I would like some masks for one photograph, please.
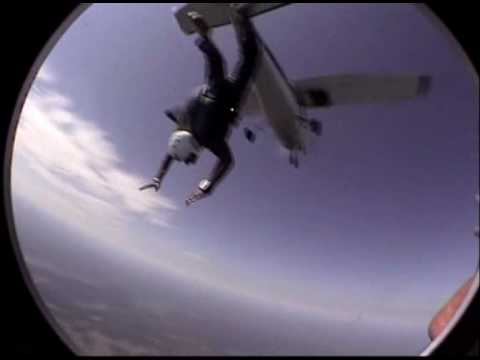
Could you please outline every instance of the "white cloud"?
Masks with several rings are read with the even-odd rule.
[[[209,262],[208,258],[204,255],[194,252],[189,251],[185,251],[184,254],[186,256],[197,262],[204,263],[209,263]]]
[[[12,190],[14,198],[20,196],[67,224],[96,237],[106,235],[102,229],[108,227],[110,232],[122,232],[130,218],[136,215],[156,226],[168,227],[171,214],[176,208],[172,201],[158,193],[140,192],[137,188],[149,180],[135,175],[121,167],[121,160],[115,146],[108,139],[108,134],[92,122],[86,120],[71,110],[72,100],[50,89],[41,80],[53,81],[52,71],[41,70],[25,103],[16,133],[12,163]]]
[[[27,252],[24,256],[25,261],[30,271],[33,281],[38,285],[46,285],[51,284],[54,278],[59,277],[69,280],[71,282],[76,282],[89,287],[95,287],[101,284],[95,279],[87,278],[67,268],[60,267],[37,256],[33,256]],[[39,275],[38,270],[42,270],[48,272],[46,274]]]

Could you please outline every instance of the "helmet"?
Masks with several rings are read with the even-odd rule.
[[[181,130],[176,130],[171,136],[169,140],[168,147],[168,153],[176,160],[188,163],[193,162],[196,160],[198,152],[200,151],[200,146],[189,131]]]

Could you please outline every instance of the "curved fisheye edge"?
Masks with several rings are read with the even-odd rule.
[[[87,3],[81,3],[66,17],[44,46],[38,55],[25,80],[17,100],[8,131],[4,167],[4,189],[5,201],[4,205],[8,229],[11,237],[16,258],[25,282],[37,306],[46,320],[63,342],[77,355],[81,355],[82,351],[75,346],[65,334],[62,328],[56,321],[43,301],[34,284],[22,255],[15,229],[11,193],[11,163],[16,129],[25,100],[30,90],[32,83],[45,60],[61,37],[73,23],[91,4]],[[431,356],[458,324],[472,302],[479,289],[479,271],[477,267],[472,285],[460,307],[441,334],[434,340],[421,352],[420,356]],[[425,4],[418,3],[412,4],[438,28],[450,41],[453,50],[461,56],[470,70],[475,83],[475,90],[478,96],[478,75],[469,57],[459,42],[440,18]],[[479,105],[477,100],[475,106],[478,112]],[[475,130],[479,124],[475,122]]]
[[[471,60],[466,52],[454,35],[443,21],[425,4],[418,3],[413,5],[429,20],[449,41],[453,50],[462,58],[470,72],[475,83],[474,90],[476,93],[475,112],[479,114],[479,98],[478,94],[479,88],[479,79],[478,74]],[[474,306],[473,302],[475,297],[478,293],[479,287],[479,269],[477,265],[472,284],[467,294],[455,314],[442,331],[439,336],[432,341],[420,354],[420,356],[432,356],[435,352],[461,320],[469,307]],[[478,147],[475,145],[478,144],[478,120],[474,122],[475,136],[477,136],[477,140],[474,144],[478,159]],[[472,241],[476,241],[473,232],[473,225],[472,228]],[[474,201],[474,194],[472,194],[472,201]]]
[[[470,58],[454,35],[443,21],[426,5],[416,3],[415,6],[450,42],[452,49],[462,58],[470,72],[474,81],[474,90],[476,93],[475,112],[479,114],[479,103],[478,99],[479,83],[478,74]],[[420,354],[420,356],[432,356],[435,352],[448,336],[457,326],[470,306],[474,306],[473,302],[475,297],[478,293],[479,283],[479,270],[478,265],[474,275],[472,284],[465,298],[453,317],[442,331],[439,336],[434,339]],[[477,136],[477,140],[474,145],[478,161],[478,121],[474,121],[475,136]],[[473,234],[473,225],[472,227],[472,240],[475,241],[475,237]],[[476,174],[478,180],[478,168],[475,168]],[[474,196],[472,193],[472,203]]]
[[[463,316],[467,310],[470,304],[471,305],[475,295],[477,293],[479,286],[479,271],[477,270],[474,276],[472,284],[465,298],[453,317],[448,323],[446,327],[442,331],[439,336],[434,339],[428,346],[419,356],[431,356],[438,347],[442,343],[455,327]]]
[[[65,334],[62,327],[58,324],[38,292],[31,277],[22,254],[15,227],[13,208],[11,193],[11,164],[13,152],[13,148],[17,125],[27,96],[40,68],[58,41],[73,23],[91,4],[81,3],[75,7],[73,11],[66,17],[52,35],[39,53],[28,74],[25,80],[17,100],[7,134],[6,149],[4,160],[4,182],[3,180],[5,201],[4,208],[7,221],[7,225],[15,255],[25,283],[42,315],[67,347],[76,355],[81,355],[82,351],[73,344]]]

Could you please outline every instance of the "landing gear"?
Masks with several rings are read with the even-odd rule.
[[[250,143],[254,143],[256,140],[257,134],[264,131],[264,128],[261,126],[257,124],[252,124],[252,126],[250,127],[244,127],[243,132],[245,137]]]
[[[310,119],[309,122],[311,132],[318,136],[321,136],[322,134],[323,127],[321,122],[315,119]]]
[[[309,130],[314,134],[318,136],[322,134],[323,127],[321,122],[320,121],[313,118],[306,118],[302,116],[298,116],[298,118],[300,122],[303,127]]]
[[[256,139],[256,135],[252,130],[248,128],[244,128],[244,134],[246,138],[250,143],[254,143]]]
[[[289,155],[289,163],[295,167],[296,168],[300,167],[299,166],[299,162],[297,153],[293,151],[291,151]]]

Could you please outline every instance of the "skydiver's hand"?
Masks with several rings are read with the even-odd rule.
[[[235,4],[231,3],[230,6],[231,11],[230,14],[230,19],[233,24],[239,25],[248,21],[248,14],[249,8],[251,4],[247,3]]]
[[[233,10],[232,13],[242,17],[248,17],[248,13],[251,6],[251,4],[249,3],[231,3],[230,5],[230,9]]]
[[[154,178],[152,182],[139,188],[140,191],[147,190],[145,189],[153,188],[156,192],[158,191],[160,187],[161,181],[159,178]]]
[[[186,15],[189,17],[193,24],[198,34],[203,37],[208,37],[210,34],[210,28],[203,18],[199,13],[191,11]]]
[[[195,202],[208,196],[210,194],[200,189],[196,189],[186,201],[186,206],[189,206]]]

